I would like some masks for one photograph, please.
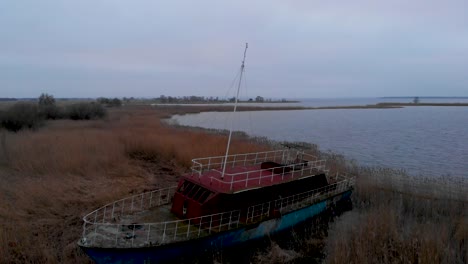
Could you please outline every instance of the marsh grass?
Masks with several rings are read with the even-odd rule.
[[[330,223],[317,229],[321,222],[315,222],[310,225],[312,231],[303,236],[293,236],[291,240],[295,246],[288,245],[281,247],[273,242],[269,249],[256,255],[254,261],[261,263],[275,262],[300,263],[458,263],[468,263],[468,184],[466,179],[450,176],[430,177],[421,175],[411,176],[400,170],[381,168],[358,167],[355,163],[347,161],[341,156],[331,153],[321,153],[322,157],[327,157],[332,170],[343,170],[358,176],[352,197],[354,209],[332,219]]]
[[[467,187],[466,182],[461,179],[447,177],[443,179],[429,179],[421,177],[411,177],[401,172],[390,170],[364,168],[359,171],[356,190],[353,196],[354,209],[337,219],[330,229],[329,235],[326,241],[326,262],[333,263],[466,263],[468,259],[467,245],[468,233],[468,212]]]
[[[89,259],[81,253],[76,244],[81,234],[82,215],[104,204],[128,195],[175,183],[180,175],[188,170],[192,158],[225,154],[226,137],[223,132],[194,129],[183,129],[170,126],[160,121],[176,112],[191,111],[179,108],[123,107],[110,110],[106,118],[101,120],[76,121],[66,120],[48,121],[45,126],[35,131],[22,131],[15,133],[0,131],[0,192],[0,263],[90,263]],[[359,168],[342,157],[331,153],[322,154],[316,153],[328,158],[331,173],[344,170],[359,175],[353,201],[356,209],[336,219],[329,232],[329,237],[324,239],[311,238],[301,241],[303,250],[298,253],[288,251],[284,255],[276,245],[271,249],[277,252],[266,252],[267,259],[278,261],[291,261],[312,254],[318,246],[325,247],[326,262],[335,263],[415,262],[424,263],[450,262],[467,263],[466,241],[468,236],[466,198],[466,182],[461,179],[449,181],[441,177],[436,185],[429,179],[406,178],[403,172],[374,168]],[[266,139],[253,140],[237,134],[232,145],[232,152],[252,152],[273,148]],[[311,150],[318,151],[317,146],[309,145]],[[261,262],[262,255],[253,260]]]
[[[253,257],[253,262],[256,263],[260,263],[264,264],[271,263],[287,263],[299,258],[301,256],[300,253],[294,250],[281,248],[278,244],[272,241],[270,246],[267,251],[263,252],[260,252]]]
[[[113,109],[105,120],[78,121],[64,120],[49,121],[43,128],[36,131],[1,132],[4,138],[0,154],[0,263],[87,263],[91,261],[79,251],[76,244],[81,234],[82,216],[97,207],[130,194],[173,184],[177,181],[179,175],[188,170],[193,157],[216,155],[223,155],[226,136],[210,134],[202,131],[188,131],[164,125],[160,119],[171,114],[146,107],[132,107],[123,109]],[[247,139],[238,138],[233,151],[251,151],[268,148],[250,143]]]

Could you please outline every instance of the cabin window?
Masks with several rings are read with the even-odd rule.
[[[184,181],[180,187],[179,186],[178,192],[183,192],[186,187],[186,182]]]
[[[194,200],[198,200],[199,196],[200,198],[201,193],[202,193],[206,190],[203,188],[198,188],[198,190],[194,193],[193,198]]]
[[[209,191],[204,191],[206,192],[203,192],[200,196],[198,200],[200,203],[204,203],[211,194],[213,194],[213,193]]]
[[[184,194],[185,195],[186,195],[193,189],[195,185],[192,183],[188,181],[186,181],[183,186],[185,186],[182,191],[181,189],[180,192]]]
[[[179,187],[178,192],[182,193],[185,196],[201,203],[205,202],[210,195],[214,193],[210,191],[203,187],[193,183],[189,181],[184,181],[184,183]]]
[[[194,185],[188,193],[187,196],[190,196],[188,197],[193,198],[198,191],[199,191],[201,187],[197,185]]]

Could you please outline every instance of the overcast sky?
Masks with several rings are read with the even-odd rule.
[[[429,96],[468,96],[468,0],[434,0],[286,1],[229,1],[83,0],[0,0],[0,97],[38,97],[43,91],[58,97],[148,97],[193,95],[226,97],[240,65],[245,42],[249,43],[246,64],[246,90],[242,95],[253,97],[259,95],[269,98],[330,97]]]

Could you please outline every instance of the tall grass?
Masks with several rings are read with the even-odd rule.
[[[0,217],[0,263],[90,263],[89,259],[80,252],[76,244],[81,234],[81,217],[91,210],[126,195],[175,183],[180,175],[189,169],[191,158],[225,154],[226,135],[193,129],[181,129],[169,126],[159,121],[175,111],[182,112],[180,108],[123,107],[110,110],[106,119],[82,121],[60,120],[50,121],[43,127],[35,131],[22,131],[15,133],[0,130]],[[467,263],[467,189],[465,180],[458,180],[448,183],[438,179],[438,186],[427,180],[418,180],[406,177],[403,172],[381,169],[358,168],[355,164],[349,164],[340,156],[328,153],[321,155],[330,159],[329,165],[333,173],[345,170],[359,175],[353,199],[355,209],[337,219],[330,228],[329,235],[324,241],[313,238],[303,241],[304,249],[299,255],[287,250],[285,256],[276,245],[266,256],[279,262],[286,261],[311,254],[315,247],[325,245],[326,262],[335,263],[413,262],[428,263],[444,262]],[[270,149],[264,140],[253,143],[244,137],[236,137],[231,152],[250,152]],[[253,261],[261,261],[261,256],[257,256]]]
[[[337,219],[330,229],[329,235],[326,242],[327,263],[466,263],[468,259],[468,201],[467,196],[468,186],[465,180],[446,176],[445,181],[434,179],[430,181],[422,177],[411,177],[397,171],[367,168],[359,170],[356,191],[353,196],[354,210]]]
[[[170,114],[145,107],[113,109],[105,120],[76,121],[64,120],[49,121],[46,126],[36,131],[1,132],[4,138],[0,160],[0,263],[86,263],[91,261],[79,251],[76,244],[81,234],[81,217],[89,211],[103,204],[130,194],[173,184],[177,181],[179,175],[188,170],[192,157],[219,155],[224,153],[225,136],[208,134],[202,131],[188,131],[164,125],[159,119]],[[253,144],[244,139],[236,139],[237,143],[233,151],[251,151],[268,148]]]
[[[287,245],[282,248],[273,242],[268,251],[255,255],[254,262],[262,263],[333,263],[468,263],[468,183],[466,179],[449,176],[433,177],[411,176],[400,170],[381,168],[358,167],[341,156],[323,152],[321,156],[329,158],[328,164],[334,170],[343,170],[357,175],[356,185],[352,196],[353,210],[336,217],[329,225],[323,225],[316,221],[312,225],[306,236],[292,237],[293,247]]]

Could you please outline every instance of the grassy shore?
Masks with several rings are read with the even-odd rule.
[[[316,110],[339,109],[392,109],[412,106],[419,107],[417,106],[452,107],[468,107],[468,103],[402,103],[385,102],[381,103],[366,105],[338,106],[323,106],[317,107],[295,106],[250,106],[244,105],[238,106],[237,111],[275,111],[282,110],[280,111],[291,110]],[[183,105],[157,104],[153,106],[162,110],[168,110],[172,113],[177,114],[198,113],[203,112],[221,112],[232,111],[233,107],[232,105],[216,105],[204,104],[187,106]]]
[[[326,242],[326,263],[468,263],[468,201],[466,180],[436,179],[431,182],[427,182],[423,179],[417,177],[413,178],[395,171],[364,168],[359,171],[359,178],[353,198],[354,209],[340,217],[331,225]]]
[[[200,108],[129,106],[110,110],[105,120],[77,121],[66,120],[48,121],[46,125],[36,131],[22,131],[15,133],[0,130],[0,263],[90,263],[89,259],[80,252],[76,244],[81,234],[81,217],[86,213],[104,204],[128,195],[176,183],[180,175],[187,171],[193,157],[220,155],[224,154],[227,136],[200,130],[182,129],[166,125],[160,120],[174,114],[199,111]],[[402,175],[390,170],[361,168],[347,163],[342,157],[331,154],[322,154],[328,157],[333,170],[346,170],[358,173],[358,185],[353,196],[355,209],[335,220],[330,229],[328,238],[320,242],[327,262],[336,263],[354,263],[395,262],[402,260],[424,263],[448,260],[452,263],[466,263],[468,230],[466,186],[458,184],[452,195],[447,196],[445,191],[436,192],[452,184],[430,185],[435,191],[428,193],[412,191],[408,186],[417,189],[423,182],[400,186]],[[250,152],[272,148],[266,141],[237,137],[231,146],[232,152]],[[300,255],[306,256],[311,252],[304,250]]]
[[[227,138],[223,135],[208,134],[202,131],[188,131],[167,126],[159,122],[160,118],[168,116],[171,112],[157,111],[148,107],[130,107],[111,110],[106,120],[78,121],[62,120],[49,122],[37,131],[21,131],[17,133],[1,131],[0,135],[3,139],[0,148],[0,263],[83,263],[90,262],[88,258],[82,255],[76,245],[81,233],[81,218],[85,213],[106,203],[130,194],[174,184],[180,175],[186,171],[192,157],[212,155],[222,155]],[[242,152],[266,149],[269,147],[250,142],[246,139],[235,139],[233,151]]]
[[[318,228],[304,229],[307,234],[296,239],[292,245],[300,245],[280,248],[273,240],[270,249],[255,256],[255,261],[259,263],[392,263],[468,263],[468,187],[466,179],[448,177],[434,178],[425,178],[421,176],[410,176],[401,171],[391,169],[360,167],[347,164],[347,170],[357,174],[356,186],[352,196],[353,209],[339,216],[333,217],[331,223],[315,222],[323,225]]]

